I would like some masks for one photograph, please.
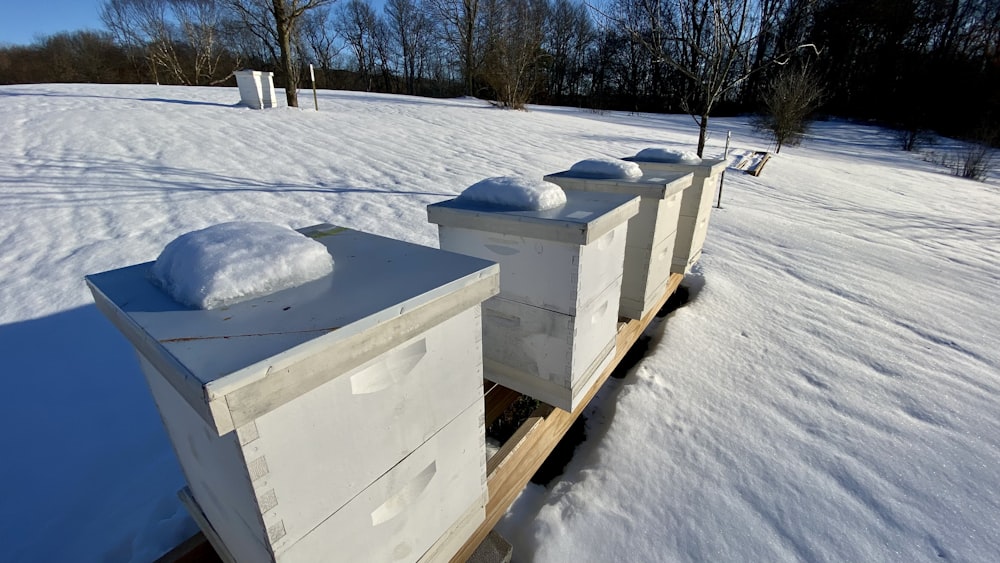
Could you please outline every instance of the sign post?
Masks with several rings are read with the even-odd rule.
[[[309,64],[312,85],[314,97],[314,106],[316,111],[318,111],[318,100],[315,79],[314,69],[313,64]]]

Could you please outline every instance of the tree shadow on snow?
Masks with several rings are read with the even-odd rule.
[[[98,99],[133,101],[160,103],[169,103],[186,105],[209,106],[228,108],[233,108],[242,107],[241,101],[230,104],[194,100],[159,98],[141,98],[117,96],[108,96],[93,94],[64,93],[48,91],[29,91],[6,92],[0,91],[0,98],[7,97],[40,97],[63,98]]]
[[[382,194],[386,195],[451,197],[454,193],[347,186],[337,185],[337,179],[325,179],[319,173],[314,184],[273,182],[251,177],[232,176],[204,170],[182,168],[88,156],[68,157],[14,164],[14,169],[21,168],[28,170],[24,175],[0,174],[0,184],[4,185],[4,202],[25,207],[45,208],[49,206],[64,208],[67,201],[72,201],[74,206],[104,206],[125,203],[159,202],[166,192],[176,199],[177,194],[188,194],[192,199],[208,193],[248,192],[332,194],[355,193]]]

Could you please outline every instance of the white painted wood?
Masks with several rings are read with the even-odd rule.
[[[483,303],[483,355],[494,369],[486,376],[497,383],[544,401],[557,407],[569,410],[574,399],[587,391],[580,384],[589,378],[594,365],[604,358],[609,346],[613,347],[616,332],[621,283],[620,277],[588,308],[579,310],[576,315],[568,315],[499,297],[495,297]],[[549,386],[539,387],[534,380],[546,381]],[[498,366],[507,366],[509,370],[499,370]]]
[[[616,179],[603,179],[582,177],[575,175],[571,170],[546,175],[543,179],[561,186],[566,190],[611,193],[639,196],[643,198],[665,199],[687,188],[695,178],[691,172],[664,172],[644,173],[642,177],[631,179],[624,178]]]
[[[483,400],[480,307],[475,307],[433,328],[360,367],[256,419],[256,440],[243,446],[245,451],[254,448],[254,456],[265,456],[269,472],[262,492],[272,491],[276,499],[273,517],[281,522],[286,535],[273,544],[279,550],[301,538],[353,498],[389,468],[418,447],[472,404]],[[478,432],[475,424],[467,431]]]
[[[728,159],[703,159],[699,164],[671,163],[639,160],[634,156],[629,156],[622,159],[638,164],[643,173],[651,175],[667,173],[690,173],[694,174],[695,182],[701,179],[712,177],[716,177],[724,171],[728,164]]]
[[[618,179],[613,180],[570,177],[569,171],[545,176],[544,180],[555,183],[567,190],[614,193],[622,193],[641,196],[639,212],[629,220],[629,245],[652,248],[676,230],[676,217],[682,194],[692,184],[693,174],[672,174],[646,175],[636,180]]]
[[[337,263],[329,277],[220,311],[194,311],[180,306],[147,281],[149,263],[87,277],[97,304],[132,342],[184,473],[199,517],[236,561],[347,561],[416,560],[478,502],[481,516],[486,492],[485,466],[481,301],[498,292],[499,270],[495,263],[324,225],[303,230],[327,246]]]
[[[671,271],[675,273],[686,274],[701,256],[703,245],[707,235],[708,225],[708,217],[697,218],[682,216],[679,221],[677,239],[675,243]]]
[[[575,381],[572,389],[568,390],[563,386],[538,377],[533,374],[521,371],[509,365],[484,358],[484,368],[486,377],[492,381],[503,381],[506,386],[558,408],[570,412],[578,406],[587,393],[599,379],[600,374],[613,362],[616,350],[614,340],[602,348],[598,357]]]
[[[484,499],[485,451],[483,432],[484,403],[479,400],[433,437],[299,541],[279,551],[276,559],[280,562],[349,562],[416,561],[443,535],[465,516],[472,502],[482,503],[483,509],[473,518],[477,526],[485,517]]]
[[[260,109],[277,107],[277,100],[273,83],[273,73],[253,70],[241,70],[234,73],[236,77],[242,104],[255,109]]]
[[[654,249],[631,247],[626,248],[622,293],[619,310],[619,316],[640,320],[658,301],[665,291],[669,280],[674,254],[676,231],[662,241]]]
[[[693,181],[693,173],[668,173],[648,174],[636,180],[619,179],[609,180],[574,177],[567,171],[543,177],[547,181],[553,182],[568,190],[603,191],[614,193],[629,193],[641,196],[639,212],[629,220],[622,291],[619,314],[628,318],[641,318],[652,306],[662,293],[655,293],[657,289],[662,290],[669,275],[673,241],[676,233],[681,201]]]
[[[690,188],[684,190],[679,213],[680,219],[678,224],[673,263],[675,273],[687,273],[701,255],[702,246],[705,239],[714,196],[721,175],[729,162],[724,159],[705,159],[699,164],[667,163],[640,161],[631,156],[624,159],[637,163],[645,174],[676,172],[689,172],[695,176]]]
[[[184,486],[178,493],[178,497],[189,513],[195,521],[216,553],[223,563],[240,563],[228,550],[228,549],[214,529],[193,497],[189,488]]]
[[[505,298],[571,315],[588,306],[620,275],[627,235],[627,223],[639,210],[639,198],[629,195],[568,191],[566,206],[544,211],[506,211],[493,207],[452,200],[428,206],[429,220],[438,224],[440,247],[445,250],[495,261],[501,265],[500,278],[501,295]]]
[[[499,268],[493,263],[325,224],[303,230],[327,246],[336,263],[333,274],[303,285],[218,310],[193,310],[177,303],[149,281],[148,272],[152,262],[85,277],[99,308],[221,434],[233,429],[398,345],[401,334],[404,340],[423,330],[421,323],[437,323],[497,293]]]
[[[440,248],[500,262],[500,296],[484,302],[484,357],[492,363],[496,382],[561,408],[570,408],[583,383],[591,378],[593,367],[614,347],[629,219],[638,213],[641,198],[630,194],[567,191],[567,205],[548,211],[511,211],[453,200],[428,206],[428,218],[439,225]]]
[[[610,230],[625,222],[638,212],[639,198],[631,195],[609,194],[593,192],[566,192],[567,200],[565,205],[546,210],[534,210],[514,211],[490,205],[453,199],[427,206],[428,221],[438,225],[499,233],[580,245],[587,245],[601,237]]]
[[[270,412],[254,422],[222,437],[218,437],[147,361],[142,364],[193,494],[211,526],[238,561],[270,561],[274,552],[280,562],[283,553],[327,521],[389,468],[421,447],[443,427],[451,425],[445,442],[439,441],[436,452],[452,446],[468,453],[470,443],[482,444],[470,456],[482,465],[472,473],[485,491],[485,450],[483,421],[482,358],[480,313],[477,306],[397,347],[393,351]],[[459,498],[458,502],[473,503],[473,498]],[[438,501],[452,502],[447,494]]]
[[[440,247],[445,250],[494,261],[500,264],[500,279],[501,295],[508,299],[571,315],[582,309],[590,307],[621,274],[621,267],[627,240],[627,223],[623,222],[588,245],[580,245],[522,236],[441,225],[439,229]]]
[[[206,532],[216,534],[227,546],[226,550],[236,561],[252,563],[270,561],[271,554],[248,467],[236,431],[220,436],[192,408],[146,359],[139,355],[141,367],[193,497],[211,526]]]
[[[419,559],[418,563],[427,563],[448,562],[462,548],[465,543],[476,531],[484,519],[485,507],[488,501],[488,493],[484,492],[482,496],[470,505],[466,511],[445,534],[438,538],[437,542]],[[484,471],[483,478],[485,484],[487,477]]]

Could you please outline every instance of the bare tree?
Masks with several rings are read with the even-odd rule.
[[[276,63],[279,74],[285,81],[286,100],[289,107],[298,107],[297,91],[300,75],[300,62],[297,56],[297,49],[299,29],[303,15],[312,10],[331,4],[334,0],[223,0],[240,17],[247,29],[261,40],[267,47]]]
[[[775,153],[779,153],[783,145],[795,146],[799,143],[808,126],[808,116],[820,105],[823,94],[823,89],[820,79],[806,63],[798,66],[787,66],[778,71],[765,86],[761,95],[766,110],[753,121],[758,129],[767,131],[772,137],[776,145]]]
[[[365,91],[372,91],[378,60],[377,38],[379,23],[378,15],[367,0],[349,0],[341,5],[335,18],[335,23],[337,30],[355,56],[358,74],[365,85]]]
[[[632,21],[604,14],[610,24],[624,29],[650,53],[656,63],[667,65],[685,79],[681,100],[682,108],[693,117],[699,128],[698,155],[703,155],[710,113],[716,103],[737,92],[747,78],[774,62],[785,62],[790,54],[803,46],[795,46],[780,53],[773,54],[760,65],[753,65],[751,54],[759,51],[760,35],[776,27],[778,10],[762,10],[759,0],[619,0],[644,14],[646,23],[642,28],[635,27]]]
[[[219,66],[226,54],[219,37],[221,32],[225,13],[222,4],[214,0],[171,0],[172,14],[178,25],[182,40],[192,50],[193,82],[197,84],[210,83],[217,75]]]
[[[480,34],[481,0],[426,0],[439,24],[446,42],[452,47],[459,61],[462,78],[466,86],[466,95],[475,95],[474,79],[482,59],[482,48]]]
[[[142,57],[154,78],[159,81],[161,74],[165,80],[182,84],[210,84],[218,73],[220,64],[227,54],[220,40],[223,18],[222,5],[215,0],[104,0],[99,15],[118,43],[124,47],[135,62]]]
[[[419,0],[386,0],[384,8],[388,27],[398,51],[406,94],[416,94],[416,85],[423,76],[425,61],[430,44],[430,34],[433,29],[433,24]]]
[[[334,66],[334,61],[345,46],[340,40],[339,33],[331,20],[330,6],[322,6],[303,15],[300,28],[304,47],[320,69],[320,82],[323,87],[331,87],[331,82],[328,75]]]
[[[571,0],[553,0],[550,5],[546,25],[544,46],[551,57],[549,65],[549,92],[555,96],[574,95],[582,95],[582,83],[587,54],[596,42],[596,34],[593,23],[584,3]]]
[[[492,10],[488,28],[487,48],[481,73],[487,83],[495,92],[501,106],[522,109],[536,89],[541,77],[541,62],[546,56],[542,46],[547,8],[546,0],[509,0],[501,3]]]
[[[167,0],[106,0],[101,6],[100,17],[118,42],[123,45],[132,53],[142,53],[147,65],[155,80],[159,83],[159,71],[165,71],[170,80],[185,84],[191,83],[183,70],[174,47],[176,42],[176,32],[169,14],[169,4]]]

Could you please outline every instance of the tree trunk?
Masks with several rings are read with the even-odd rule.
[[[709,119],[708,112],[707,111],[701,115],[698,123],[699,127],[699,138],[698,140],[697,155],[702,158],[707,138],[707,127]]]
[[[284,75],[286,84],[286,99],[288,107],[298,107],[297,98],[297,85],[295,78],[298,74],[294,72],[291,43],[291,30],[292,22],[286,9],[285,0],[272,0],[273,12],[275,21],[281,61],[281,69]]]

